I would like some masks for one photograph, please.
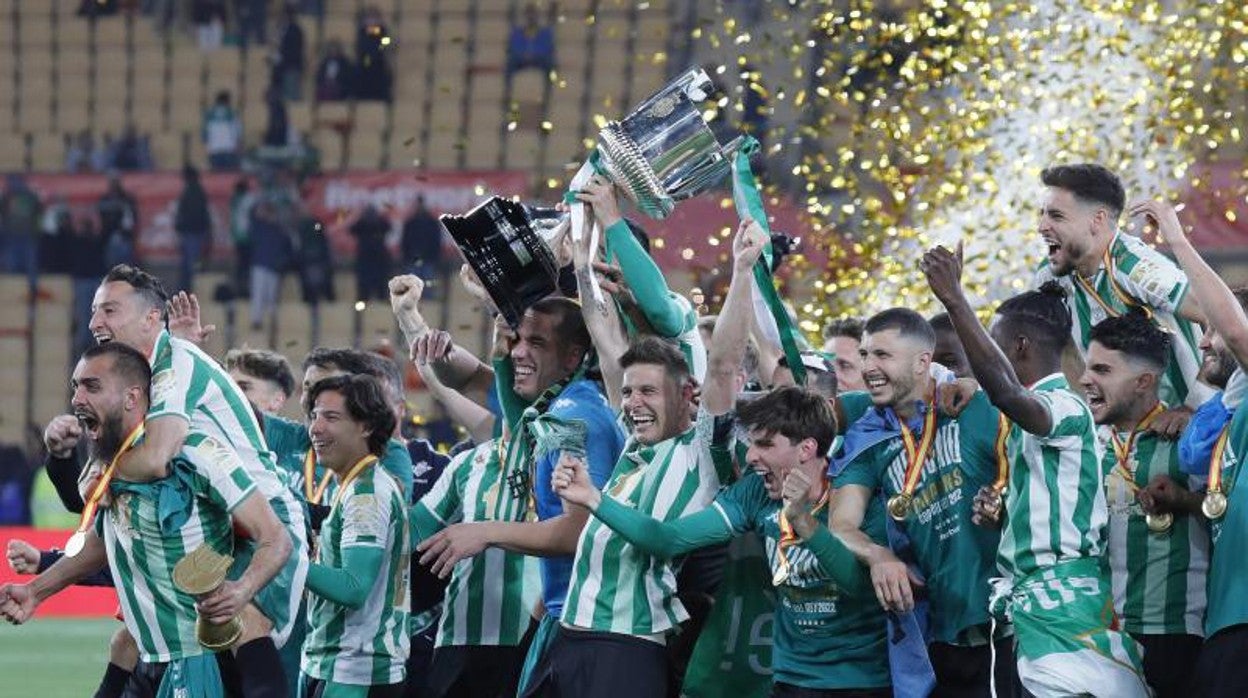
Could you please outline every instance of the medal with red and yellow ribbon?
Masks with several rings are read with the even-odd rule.
[[[315,468],[317,461],[314,449],[309,447],[304,460],[304,484],[305,498],[309,504],[319,504],[333,476],[332,471],[326,471],[318,485],[315,480]]]
[[[1201,505],[1202,512],[1208,519],[1213,520],[1221,518],[1227,510],[1228,501],[1221,484],[1223,464],[1229,435],[1230,426],[1228,423],[1223,429],[1213,449],[1207,481],[1208,485],[1206,493]]]
[[[82,551],[86,542],[86,533],[92,522],[100,501],[108,489],[121,456],[132,447],[144,435],[144,424],[140,423],[126,436],[117,452],[99,478],[85,501],[79,524],[75,531],[66,542],[64,551],[66,556],[73,557]]]
[[[779,586],[787,580],[791,573],[791,565],[787,556],[786,549],[800,542],[800,538],[793,529],[782,509],[778,519],[781,534],[777,545],[777,569],[773,575],[773,586]],[[812,510],[811,515],[817,515],[828,503],[830,496],[830,488],[825,481],[822,495]]]
[[[1110,441],[1115,454],[1115,470],[1133,495],[1138,494],[1142,487],[1136,482],[1136,468],[1131,465],[1131,456],[1137,436],[1145,430],[1165,408],[1161,403],[1157,403],[1135,427],[1124,442],[1115,431],[1110,431]],[[1151,533],[1161,534],[1169,531],[1173,524],[1173,513],[1166,512],[1158,514],[1145,514],[1146,526]]]
[[[1135,300],[1121,289],[1115,279],[1115,271],[1112,257],[1110,253],[1111,244],[1103,254],[1102,261],[1105,277],[1112,293],[1128,308],[1142,310],[1148,319],[1152,319],[1152,312],[1148,307]],[[1076,272],[1072,274],[1077,284],[1104,310],[1108,317],[1117,317],[1121,314],[1110,306],[1099,294],[1088,280]]]
[[[902,489],[900,493],[888,499],[886,506],[889,516],[900,523],[907,518],[914,498],[913,494],[921,477],[923,466],[934,442],[936,431],[936,409],[933,401],[929,402],[923,421],[921,434],[917,444],[913,434],[903,420],[899,419],[902,438],[907,460]]]
[[[993,494],[993,499],[986,505],[984,513],[994,521],[999,520],[1003,505],[1004,494],[1008,484],[1009,464],[1007,449],[1008,438],[1011,427],[1011,423],[1004,413],[999,413],[997,432],[994,442],[994,450],[997,466],[997,475],[995,481],[986,489]]]

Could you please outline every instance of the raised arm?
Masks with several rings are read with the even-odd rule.
[[[761,228],[753,221],[748,219],[741,222],[733,242],[733,276],[713,333],[709,349],[707,371],[702,391],[702,406],[712,415],[724,414],[732,409],[736,396],[735,379],[740,371],[749,334],[750,323],[747,319],[753,316],[751,292],[752,270],[767,241]]]
[[[84,548],[75,557],[64,556],[39,576],[25,584],[6,584],[0,587],[0,615],[12,624],[21,624],[29,620],[40,603],[70,585],[104,569],[107,564],[106,550],[103,541],[92,531],[87,531]]]
[[[960,285],[962,262],[962,247],[960,242],[955,253],[939,246],[928,251],[921,260],[921,267],[933,292],[945,307],[957,334],[964,348],[975,377],[993,404],[1023,429],[1034,434],[1047,434],[1051,429],[1052,423],[1049,411],[1042,402],[1021,384],[1008,360],[978,320]]]
[[[1159,234],[1170,246],[1178,263],[1187,275],[1191,293],[1188,297],[1194,296],[1210,327],[1220,335],[1241,366],[1248,366],[1248,317],[1230,289],[1194,248],[1184,233],[1174,208],[1166,204],[1155,201],[1136,201],[1129,207],[1130,216],[1145,215],[1157,226]]]
[[[628,348],[628,338],[615,303],[598,304],[589,296],[594,271],[593,250],[589,249],[590,236],[585,236],[581,241],[571,243],[572,256],[583,317],[592,342],[596,350],[606,392],[610,404],[618,406],[621,402],[620,391],[624,373],[619,365],[619,359]],[[603,283],[603,290],[610,290],[615,285]]]

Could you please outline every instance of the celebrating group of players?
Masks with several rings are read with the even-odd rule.
[[[113,268],[96,293],[90,329],[100,343],[82,356],[73,373],[73,414],[55,418],[45,431],[49,475],[82,524],[61,552],[9,542],[10,565],[37,578],[0,588],[0,615],[24,623],[42,600],[75,582],[115,585],[123,617],[97,696],[678,696],[691,645],[713,602],[730,540],[747,534],[761,539],[775,596],[771,696],[1243,695],[1248,686],[1248,591],[1233,572],[1248,556],[1248,503],[1240,504],[1238,452],[1248,449],[1248,415],[1235,409],[1247,386],[1248,320],[1240,301],[1187,242],[1174,209],[1148,200],[1127,207],[1120,179],[1097,164],[1048,168],[1038,230],[1048,252],[1033,289],[1004,301],[985,330],[960,287],[961,251],[936,247],[923,256],[921,272],[946,311],[943,333],[910,309],[892,308],[867,319],[854,357],[805,352],[800,369],[756,329],[753,283],[768,238],[757,222],[743,220],[733,242],[733,273],[717,322],[701,322],[689,301],[670,291],[635,224],[621,217],[613,184],[595,176],[577,195],[603,233],[600,250],[585,235],[556,243],[575,273],[580,301],[554,294],[529,307],[515,328],[496,320],[492,355],[481,360],[426,323],[419,309],[423,281],[404,275],[390,281],[392,307],[419,373],[472,441],[450,460],[420,440],[400,441],[404,384],[394,363],[358,350],[315,349],[304,362],[303,425],[273,415],[296,390],[289,364],[271,351],[234,350],[222,366],[196,346],[204,334],[193,297],[167,298],[155,278],[133,267]],[[207,547],[226,581],[191,590],[183,559]],[[1124,216],[1153,226],[1178,265],[1120,227]],[[465,284],[487,304],[490,298],[469,273]]]

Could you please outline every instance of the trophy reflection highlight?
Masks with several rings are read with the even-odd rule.
[[[198,599],[214,591],[224,583],[233,558],[219,553],[204,545],[182,558],[174,567],[172,577],[175,586],[181,591]],[[199,614],[196,623],[196,638],[206,649],[218,651],[232,647],[243,633],[242,620],[237,616],[222,624],[214,624]]]

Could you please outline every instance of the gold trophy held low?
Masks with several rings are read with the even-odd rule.
[[[174,567],[172,576],[175,586],[181,591],[199,599],[213,592],[224,583],[233,558],[216,552],[205,544],[183,558]],[[206,648],[213,651],[220,651],[232,647],[243,634],[243,621],[237,616],[222,624],[211,623],[203,615],[199,615],[196,624],[196,639]]]

